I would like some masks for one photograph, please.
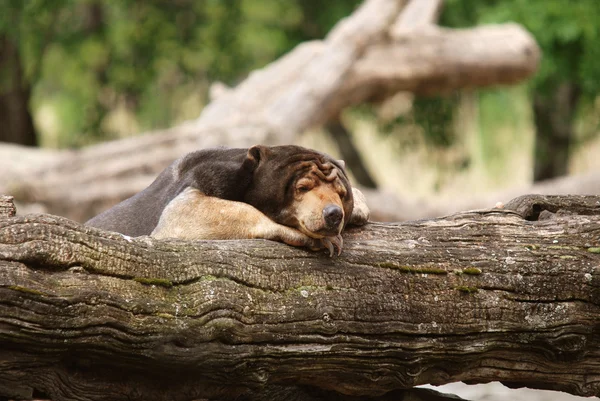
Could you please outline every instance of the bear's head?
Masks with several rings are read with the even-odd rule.
[[[325,154],[298,146],[278,146],[270,147],[257,145],[249,149],[241,169],[252,176],[248,189],[243,200],[261,211],[277,223],[295,228],[313,238],[321,238],[339,235],[350,218],[353,208],[353,197],[352,188],[344,169],[343,162],[337,161]]]

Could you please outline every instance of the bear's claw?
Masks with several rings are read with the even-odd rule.
[[[333,257],[336,247],[337,249],[337,253],[338,257],[341,254],[343,246],[343,240],[342,236],[338,234],[337,236],[327,237],[321,239],[321,242],[323,246],[329,250],[329,257]]]

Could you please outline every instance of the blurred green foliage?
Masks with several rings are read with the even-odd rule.
[[[446,148],[452,145],[455,140],[455,130],[453,124],[453,120],[456,109],[460,102],[460,96],[455,95],[421,97],[417,96],[413,99],[411,112],[402,114],[390,121],[384,121],[379,124],[379,128],[382,134],[387,135],[396,135],[398,127],[416,125],[422,128],[425,143],[429,146],[441,148]],[[406,146],[406,141],[402,140],[402,146]]]
[[[336,0],[325,2],[313,0],[144,0],[2,0],[0,19],[0,35],[4,35],[17,44],[26,72],[27,83],[33,88],[32,105],[34,110],[49,105],[60,121],[60,134],[53,143],[58,146],[79,146],[116,135],[107,122],[107,115],[119,107],[133,114],[136,122],[135,131],[170,126],[179,120],[192,117],[181,110],[181,105],[192,96],[203,101],[209,83],[217,79],[231,85],[240,82],[249,71],[264,66],[303,41],[322,37],[338,20],[352,12],[359,0]]]
[[[535,100],[545,100],[545,111],[538,107],[537,112],[552,113],[559,91],[562,85],[570,85],[575,91],[573,110],[590,109],[580,106],[592,103],[600,90],[600,66],[597,61],[600,56],[600,0],[580,0],[572,3],[561,0],[480,0],[476,2],[468,0],[446,0],[444,10],[440,19],[440,25],[456,28],[465,28],[477,25],[512,22],[520,23],[534,36],[543,52],[539,70],[527,85],[530,108]],[[479,93],[480,115],[480,132],[484,158],[491,166],[498,155],[497,141],[493,136],[498,134],[492,127],[513,126],[518,119],[531,118],[531,114],[515,109],[514,104],[522,104],[522,94],[506,89],[481,89]],[[457,125],[451,123],[460,103],[455,95],[442,98],[417,98],[413,107],[414,121],[423,127],[428,144],[450,146],[457,136],[455,132]],[[556,127],[546,126],[537,128],[537,142],[544,141],[539,137],[558,135],[552,131],[562,124],[573,124],[576,116],[568,113],[569,106],[565,105],[564,119],[556,123]],[[589,134],[579,133],[580,138],[591,138]],[[586,126],[595,133],[599,127]],[[549,155],[535,155],[543,158]],[[422,120],[417,116],[426,116]]]
[[[581,0],[570,2],[562,0],[482,0],[475,2],[468,0],[446,0],[446,6],[441,19],[441,24],[453,27],[460,27],[513,21],[522,25],[531,32],[542,49],[543,55],[539,71],[531,82],[534,91],[548,91],[564,81],[577,82],[588,97],[596,97],[600,89],[600,68],[597,61],[600,56],[600,48],[598,44],[600,37],[600,2],[596,0]]]
[[[355,9],[360,0],[153,0],[0,0],[0,36],[7,37],[18,45],[27,83],[32,89],[31,109],[37,114],[49,107],[61,126],[54,139],[41,142],[55,146],[74,147],[124,134],[110,124],[111,118],[120,118],[131,123],[129,133],[170,126],[181,120],[194,117],[205,102],[208,84],[216,79],[235,86],[251,70],[262,67],[304,41],[324,37],[332,26]],[[539,72],[528,87],[534,93],[550,92],[563,81],[577,82],[588,100],[596,97],[600,86],[600,68],[596,62],[600,57],[600,0],[579,0],[574,2],[559,0],[447,0],[440,24],[452,27],[464,27],[487,23],[516,21],[530,30],[542,48],[544,55]],[[461,98],[455,95],[448,98],[416,99],[411,116],[398,119],[395,124],[418,124],[422,126],[429,144],[444,147],[451,145],[456,137],[452,121]],[[486,103],[507,100],[495,95],[486,97]]]

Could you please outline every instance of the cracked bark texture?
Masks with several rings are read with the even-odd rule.
[[[374,223],[346,232],[343,256],[336,258],[264,240],[187,242],[143,237],[134,239],[88,227],[51,214],[11,217],[7,206],[0,223],[0,395],[26,399],[39,394],[58,400],[325,399],[355,400],[370,396],[383,400],[411,400],[402,390],[426,383],[501,381],[509,386],[554,389],[585,396],[600,395],[600,197],[553,197],[531,196],[507,204],[515,209],[494,209],[465,212],[443,218],[395,224]]]

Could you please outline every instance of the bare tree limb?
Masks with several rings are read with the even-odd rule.
[[[438,19],[442,9],[443,4],[443,0],[410,0],[402,11],[390,29],[390,36],[393,38],[400,38],[410,31],[421,28],[425,26],[434,24]]]
[[[473,196],[450,200],[446,199],[434,201],[414,201],[402,198],[389,192],[362,189],[371,210],[371,219],[378,221],[403,221],[436,217],[451,214],[461,210],[466,210],[492,207],[498,203],[507,202],[511,199],[527,193],[546,195],[600,195],[600,174],[593,172],[589,173],[557,178],[540,182],[528,187],[516,188],[478,196]]]
[[[374,224],[346,233],[344,254],[338,259],[267,241],[202,241],[191,243],[127,237],[86,227],[60,217],[42,215],[0,218],[0,394],[30,394],[34,390],[55,399],[176,399],[207,398],[230,399],[277,385],[306,386],[353,396],[374,395],[427,383],[503,381],[511,386],[553,389],[586,396],[600,395],[600,337],[596,334],[600,323],[600,218],[597,197],[532,197],[515,203],[519,212],[496,209],[464,213],[441,219],[400,224]],[[533,219],[525,204],[552,211],[543,221]]]
[[[484,26],[462,30],[447,29],[431,26],[408,32],[400,40],[373,45],[355,65],[340,93],[333,96],[334,102],[329,106],[332,111],[367,101],[381,101],[401,91],[406,91],[423,95],[447,93],[453,90],[502,84],[512,84],[521,81],[536,71],[540,55],[539,50],[530,34],[518,25],[507,24],[494,26]]]

